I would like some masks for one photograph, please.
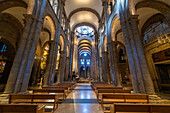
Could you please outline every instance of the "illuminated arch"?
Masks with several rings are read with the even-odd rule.
[[[61,47],[61,51],[64,51],[64,39],[62,35],[60,35],[60,42],[59,42]]]

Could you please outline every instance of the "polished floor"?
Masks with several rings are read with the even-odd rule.
[[[103,113],[103,111],[100,104],[97,101],[95,94],[90,85],[91,84],[85,83],[79,83],[76,88],[72,91],[67,98],[64,103],[60,104],[58,108],[55,112],[56,113]]]

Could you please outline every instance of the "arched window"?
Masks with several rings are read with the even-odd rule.
[[[7,59],[7,47],[4,43],[0,42],[0,74],[2,74],[5,68]]]

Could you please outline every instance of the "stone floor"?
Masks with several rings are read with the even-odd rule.
[[[95,94],[90,85],[91,84],[85,83],[78,83],[77,87],[72,91],[67,98],[64,103],[60,104],[58,109],[57,109],[55,113],[103,113],[101,106],[97,101]]]

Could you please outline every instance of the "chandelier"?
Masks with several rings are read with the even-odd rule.
[[[162,44],[165,43],[163,44],[168,43],[170,44],[170,33],[169,35],[167,34],[162,34],[164,35],[160,35],[158,38],[158,43]]]

